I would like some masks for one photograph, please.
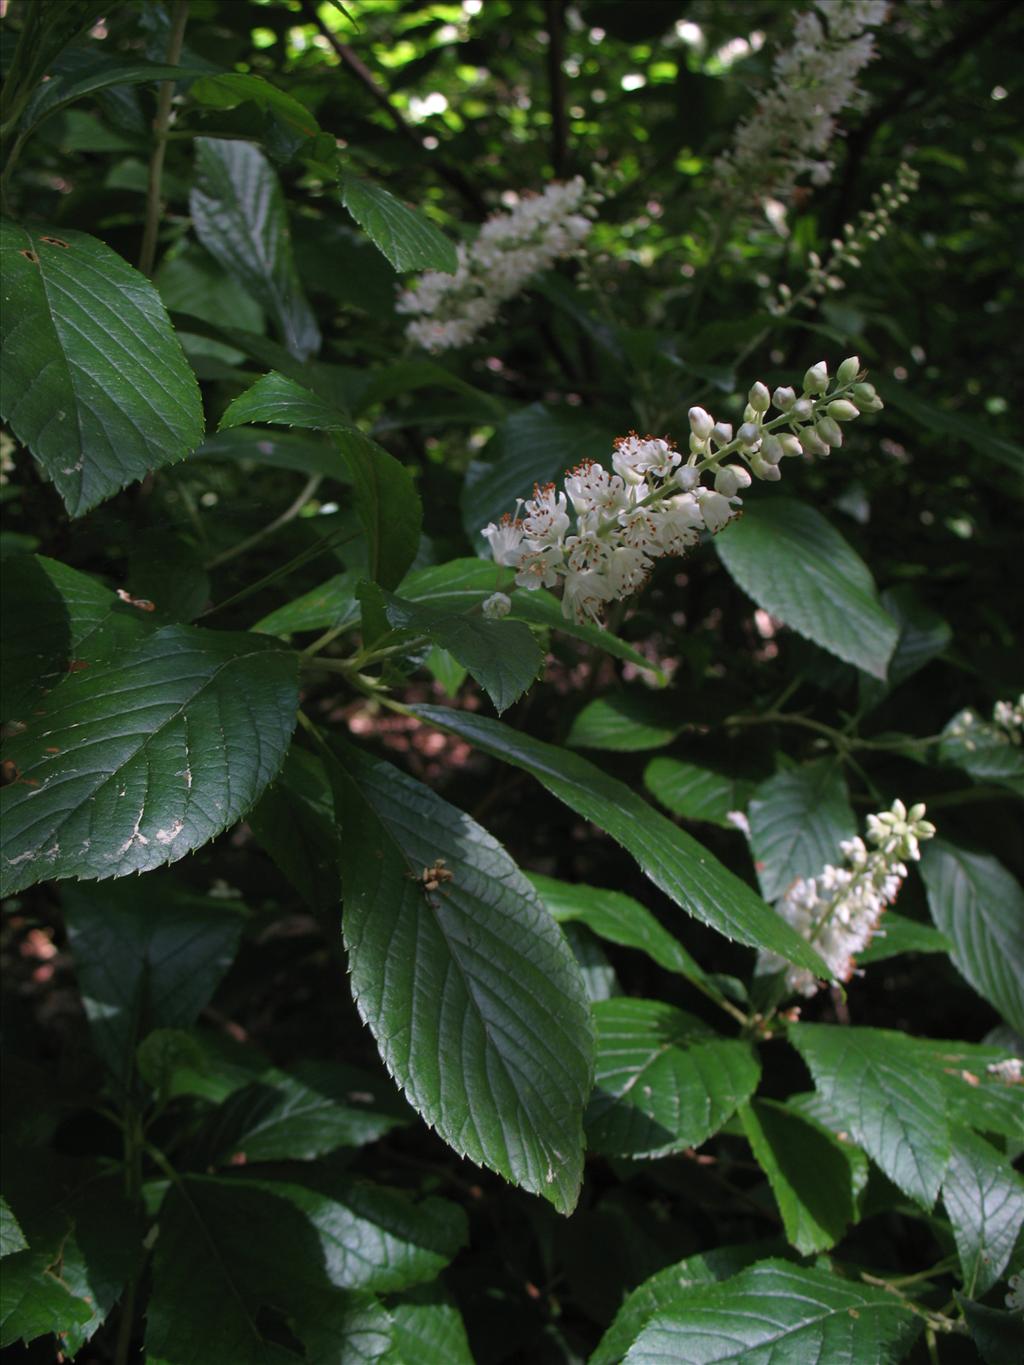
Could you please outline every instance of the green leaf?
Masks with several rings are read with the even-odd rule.
[[[664,1309],[669,1308],[680,1292],[697,1285],[713,1285],[730,1278],[753,1263],[779,1249],[778,1243],[762,1241],[734,1246],[724,1246],[686,1258],[657,1272],[629,1293],[589,1361],[589,1365],[619,1365],[628,1348],[646,1324]]]
[[[488,718],[443,708],[420,705],[410,709],[427,723],[445,729],[504,762],[525,769],[577,813],[594,822],[631,853],[647,876],[682,909],[732,939],[778,953],[796,963],[827,976],[827,969],[807,943],[742,882],[717,861],[707,850],[651,807],[630,788],[577,755],[525,735]]]
[[[72,674],[47,697],[42,713],[8,743],[7,754],[22,776],[0,793],[3,822],[2,867],[5,896],[48,877],[109,878],[173,862],[230,827],[253,804],[282,763],[296,719],[296,657],[263,636],[222,633],[175,625],[158,630],[125,656]]]
[[[740,1119],[754,1155],[766,1176],[783,1219],[788,1241],[803,1256],[830,1249],[843,1235],[848,1225],[856,1219],[851,1164],[846,1148],[826,1127],[771,1100],[754,1100],[740,1109]]]
[[[458,1365],[475,1365],[460,1311],[436,1282],[406,1292],[400,1298],[389,1301],[394,1344],[392,1353],[385,1358],[385,1365]]]
[[[1001,784],[1019,796],[1024,796],[1024,745],[1014,743],[1003,728],[985,720],[974,710],[968,708],[953,717],[945,727],[938,751],[940,760],[967,772],[976,782]]]
[[[593,1007],[598,1039],[595,1088],[586,1119],[589,1146],[608,1155],[653,1158],[696,1147],[720,1129],[757,1086],[761,1070],[751,1046],[743,1041],[720,1039],[698,1019],[660,1001],[620,998],[596,1003]]]
[[[369,1264],[359,1259],[360,1239],[367,1237],[367,1251],[378,1252],[383,1242],[371,1226],[325,1196],[309,1191],[292,1199],[296,1186],[186,1175],[169,1189],[160,1210],[153,1268],[153,1288],[146,1315],[146,1360],[151,1365],[292,1365],[297,1356],[270,1338],[265,1330],[281,1318],[317,1360],[346,1359],[349,1331],[366,1333],[366,1295],[350,1292],[337,1284],[353,1261],[365,1275]],[[376,1334],[383,1348],[388,1340],[378,1316]],[[336,1242],[336,1233],[352,1239],[350,1245]],[[418,1255],[395,1238],[405,1255]],[[448,1258],[425,1253],[435,1264]]]
[[[196,454],[195,459],[247,464],[259,468],[280,468],[312,474],[316,473],[344,483],[348,481],[344,464],[336,447],[329,438],[312,437],[289,431],[269,432],[263,429],[242,427],[221,432],[208,438]]]
[[[514,510],[517,499],[531,497],[534,484],[555,480],[584,459],[609,460],[615,432],[597,423],[587,412],[566,406],[555,408],[536,403],[510,416],[499,428],[496,461],[472,463],[467,473],[462,496],[463,525],[471,542],[479,547],[486,545],[481,536],[482,526]]]
[[[458,266],[455,247],[441,231],[424,215],[403,203],[381,186],[342,172],[340,179],[341,203],[398,272],[431,269],[453,274]]]
[[[1024,1034],[1024,914],[1024,892],[1013,876],[996,859],[988,855],[968,852],[944,840],[927,844],[920,866],[934,923],[953,943],[951,958],[960,973],[987,1000],[1018,1033]]]
[[[1001,1279],[1024,1225],[1024,1182],[1005,1156],[988,1143],[965,1129],[956,1130],[949,1165],[942,1187],[942,1200],[953,1227],[965,1294],[981,1297]]]
[[[289,353],[303,361],[319,349],[322,337],[303,291],[294,261],[284,199],[278,177],[264,154],[252,142],[196,137],[196,182],[189,198],[194,227],[202,244],[228,274],[239,281],[274,320]]]
[[[360,610],[356,594],[359,577],[355,572],[346,572],[332,577],[317,587],[261,618],[251,629],[256,632],[284,637],[297,633],[356,624],[359,620]]]
[[[840,841],[851,838],[858,830],[840,765],[835,759],[821,759],[775,775],[757,788],[748,808],[751,849],[764,899],[774,901],[783,895],[795,879],[818,876],[826,865],[841,862]]]
[[[45,119],[80,99],[106,89],[167,81],[186,81],[205,71],[203,67],[190,65],[173,66],[145,61],[124,61],[96,54],[92,61],[81,65],[76,62],[71,69],[50,73],[49,77],[37,90],[26,110],[20,130],[23,134],[36,127]]]
[[[330,786],[321,761],[293,744],[288,753],[282,770],[247,816],[247,820],[257,840],[312,909],[333,914],[340,901],[340,880],[338,870],[338,838]]]
[[[16,1219],[5,1198],[0,1197],[0,1258],[25,1250],[28,1244]]]
[[[869,945],[857,955],[857,962],[861,967],[909,952],[924,953],[950,953],[952,946],[950,939],[930,925],[906,918],[889,909],[884,916],[880,929],[876,931]]]
[[[229,404],[219,424],[218,432],[252,423],[265,423],[323,430],[344,430],[363,435],[359,428],[334,406],[298,382],[272,370]]]
[[[292,131],[303,138],[313,138],[321,131],[313,114],[299,101],[260,76],[235,72],[226,72],[212,75],[206,73],[193,82],[189,91],[190,97],[200,104],[217,109],[231,109],[250,101],[280,120]]]
[[[745,810],[755,788],[753,782],[670,757],[657,757],[648,764],[644,772],[644,784],[652,795],[671,812],[688,820],[703,821],[728,829],[736,828],[728,818],[731,812]]]
[[[890,691],[901,685],[945,650],[951,642],[953,633],[949,623],[923,601],[912,585],[904,584],[882,591],[880,599],[883,607],[899,626],[899,638],[889,662],[885,682],[861,674],[861,695],[871,706],[875,705]]]
[[[716,551],[734,581],[763,609],[831,653],[883,681],[899,635],[898,626],[882,607],[870,571],[839,533],[813,508],[789,499],[775,498],[745,507],[743,517],[714,539]]]
[[[810,1068],[818,1092],[843,1123],[852,1136],[896,1186],[926,1210],[934,1204],[950,1155],[950,1133],[943,1093],[938,1079],[922,1070],[914,1040],[901,1033],[888,1030],[801,1023],[790,1027],[787,1035]]]
[[[664,928],[650,911],[633,898],[618,892],[577,884],[571,884],[538,874],[527,875],[547,909],[559,923],[581,922],[601,938],[621,946],[639,949],[660,966],[693,981],[706,981],[706,975],[697,963],[676,939]]]
[[[28,1343],[43,1335],[69,1332],[89,1321],[92,1316],[90,1306],[73,1293],[61,1276],[50,1269],[59,1261],[59,1247],[20,1251],[5,1259],[0,1284],[0,1349],[19,1341]]]
[[[154,287],[112,250],[93,237],[71,230],[28,229],[5,222],[0,225],[0,262],[5,282],[0,379],[3,417],[44,468],[72,516],[78,516],[153,469],[184,459],[203,439],[203,415],[198,386]]]
[[[1009,1312],[986,1307],[957,1294],[956,1300],[962,1310],[973,1342],[986,1365],[1019,1365],[1024,1344],[1024,1314],[1020,1310]]]
[[[691,1361],[706,1365],[776,1361],[810,1365],[896,1365],[922,1325],[910,1306],[886,1291],[841,1279],[833,1272],[789,1265],[780,1261],[764,1261],[717,1285],[684,1288],[645,1325],[625,1356],[626,1365],[663,1365],[670,1361]]]
[[[569,947],[530,886],[502,848],[470,818],[388,764],[374,762],[346,747],[332,771],[342,835],[343,927],[356,1003],[377,1041],[385,1063],[413,1105],[455,1150],[552,1202],[567,1214],[576,1202],[582,1173],[582,1114],[590,1089],[593,1040],[583,986]],[[429,889],[420,875],[440,858],[451,878]]]
[[[499,713],[511,706],[535,681],[543,666],[544,658],[529,628],[520,622],[487,619],[480,615],[461,615],[440,611],[386,593],[386,614],[391,627],[424,635],[449,653],[464,667],[487,693]]]
[[[412,571],[399,586],[402,597],[440,609],[463,612],[478,606],[498,589],[499,569],[490,559],[465,558]],[[509,590],[512,606],[509,619],[522,621],[536,628],[558,630],[606,653],[629,662],[644,670],[661,682],[666,682],[665,675],[636,649],[607,630],[587,625],[579,625],[563,617],[560,602],[545,590]]]
[[[566,743],[572,747],[628,752],[641,751],[664,746],[679,734],[683,726],[663,698],[649,692],[633,690],[612,693],[588,703],[574,718]]]
[[[306,1161],[346,1147],[355,1148],[374,1142],[390,1130],[408,1123],[410,1116],[403,1106],[375,1103],[372,1091],[353,1089],[354,1077],[337,1067],[337,1075],[327,1071],[317,1087],[286,1073],[272,1083],[260,1082],[233,1092],[196,1137],[210,1165],[230,1164],[241,1155],[249,1163],[279,1160]]]
[[[100,887],[68,885],[61,893],[78,983],[96,1050],[122,1089],[130,1085],[137,1044],[154,1028],[184,1028],[194,1022],[232,962],[241,934],[244,918],[228,903],[191,894],[165,875],[148,879],[144,898],[133,883]]]

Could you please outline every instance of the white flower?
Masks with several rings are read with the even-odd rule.
[[[515,579],[517,585],[531,590],[543,587],[547,588],[555,586],[564,569],[562,546],[552,545],[533,549],[526,549],[520,558]]]
[[[498,620],[508,615],[511,610],[512,604],[510,597],[502,592],[496,592],[487,598],[482,605],[482,610],[484,617],[490,620]]]
[[[986,1068],[986,1072],[1009,1084],[1020,1084],[1024,1079],[1024,1061],[1016,1057],[1010,1057],[995,1063],[989,1064]]]
[[[611,475],[599,464],[592,460],[581,464],[566,475],[565,490],[577,514],[597,511],[606,516],[613,516],[628,506],[629,499],[624,480],[617,475]]]
[[[641,550],[626,546],[618,546],[612,551],[605,570],[611,590],[612,599],[616,599],[631,595],[643,586],[650,571],[651,562]]]
[[[481,533],[488,541],[495,564],[505,566],[517,566],[523,552],[522,543],[525,532],[522,521],[505,513],[498,524],[492,522],[483,528]]]
[[[647,520],[653,524],[653,542],[660,554],[680,555],[697,542],[705,524],[700,506],[694,494],[682,494],[666,499],[660,511],[651,512]]]
[[[710,532],[715,533],[723,527],[737,514],[729,499],[714,490],[702,487],[696,490],[695,494],[705,525]]]
[[[612,585],[605,575],[597,571],[569,572],[565,576],[562,606],[563,615],[568,619],[573,619],[580,624],[590,623],[600,625],[603,608],[614,596]]]
[[[549,545],[559,543],[571,524],[567,511],[567,500],[564,492],[557,492],[554,483],[542,486],[535,486],[533,499],[525,503],[523,522],[525,533],[530,540],[538,544]]]
[[[626,484],[638,485],[647,473],[654,473],[660,478],[667,478],[680,462],[681,456],[663,439],[650,437],[640,438],[634,432],[616,441],[613,456],[613,468]]]

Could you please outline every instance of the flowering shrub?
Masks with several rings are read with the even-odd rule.
[[[14,1360],[102,1365],[450,1365],[766,1361],[821,1365],[1003,1365],[1024,1359],[1024,891],[1024,701],[1019,636],[1019,250],[1011,203],[1024,151],[1013,105],[1024,16],[1007,3],[746,0],[189,3],[14,0],[3,8],[2,484],[4,1136],[0,1182],[0,1345]]]

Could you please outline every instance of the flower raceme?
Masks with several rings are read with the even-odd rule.
[[[471,244],[460,243],[457,249],[458,264],[454,275],[433,271],[423,273],[414,289],[400,293],[396,306],[398,312],[414,316],[405,331],[409,339],[430,352],[439,352],[465,345],[497,318],[501,306],[521,291],[530,280],[559,260],[575,254],[592,227],[590,215],[598,197],[579,176],[567,182],[549,184],[542,193],[521,196],[511,209],[490,215]]]
[[[482,528],[496,564],[515,570],[515,584],[527,589],[562,587],[562,615],[579,623],[601,624],[606,604],[630,596],[643,586],[657,558],[684,555],[705,531],[716,534],[741,511],[741,494],[755,479],[778,481],[782,459],[803,454],[822,456],[843,442],[842,425],[864,413],[878,411],[883,403],[863,377],[857,356],[842,362],[833,381],[823,360],[807,370],[800,395],[791,387],[778,387],[773,394],[759,381],[750,388],[741,426],[735,431],[699,406],[689,410],[690,434],[686,459],[669,439],[632,433],[615,441],[609,468],[589,459],[566,473],[561,491],[552,483],[535,487],[533,498],[517,502],[517,512]]]
[[[907,872],[906,862],[920,858],[920,843],[934,836],[935,827],[924,819],[925,805],[918,804],[908,809],[897,799],[889,810],[867,817],[867,841],[875,846],[870,850],[859,836],[839,843],[846,866],[827,866],[817,877],[796,879],[776,905],[774,910],[815,947],[830,969],[834,982],[848,981],[854,973],[856,957],[879,931],[879,921],[886,907],[894,902]],[[758,959],[758,974],[768,974],[784,970],[787,988],[807,997],[814,995],[821,985],[810,971],[793,966],[774,954],[761,952]]]

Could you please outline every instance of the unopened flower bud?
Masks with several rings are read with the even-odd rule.
[[[829,446],[840,447],[843,442],[842,432],[837,422],[829,416],[824,415],[816,423],[814,429],[817,435]]]
[[[744,422],[737,431],[736,438],[743,446],[753,446],[760,440],[761,436],[760,430],[756,424],[752,422]]]
[[[804,448],[805,452],[813,456],[824,457],[830,453],[830,446],[822,440],[814,428],[807,428],[801,434],[801,442]]]
[[[748,404],[758,413],[763,413],[767,411],[771,402],[771,398],[768,388],[758,380],[751,388],[748,395]]]
[[[828,406],[827,411],[828,416],[839,422],[843,422],[853,420],[860,415],[857,406],[851,401],[845,399],[833,400]]]
[[[695,433],[691,432],[689,439],[689,449],[692,454],[700,454],[706,452],[706,440],[700,438]]]
[[[814,407],[812,401],[806,397],[800,397],[793,405],[789,414],[794,420],[801,421],[807,421],[811,419],[814,411]]]
[[[782,447],[784,456],[799,456],[803,454],[803,448],[800,440],[791,434],[785,434],[777,438]]]
[[[509,596],[500,592],[496,592],[485,600],[482,606],[483,615],[489,620],[498,620],[508,615],[511,610],[512,604]]]
[[[675,476],[677,485],[685,492],[689,492],[699,484],[700,480],[700,476],[697,470],[692,466],[688,465],[684,465],[677,469]]]
[[[751,477],[747,470],[741,466],[728,465],[722,467],[717,471],[714,482],[714,486],[716,491],[726,497],[732,497],[741,490],[751,485]]]
[[[860,362],[859,357],[853,356],[844,360],[838,368],[836,378],[839,385],[844,386],[855,381],[860,371]]]
[[[714,425],[711,431],[711,435],[715,442],[720,446],[728,444],[733,440],[733,428],[730,423],[720,422]]]
[[[826,361],[821,361],[812,366],[806,371],[803,382],[805,392],[815,394],[824,393],[828,387],[829,379]]]
[[[861,412],[875,412],[881,410],[884,405],[875,388],[869,383],[858,383],[853,386],[851,397]]]
[[[761,457],[770,464],[777,464],[783,457],[785,452],[780,439],[772,434],[768,434],[763,439],[760,450]]]
[[[761,454],[755,453],[749,457],[750,468],[756,478],[766,481],[779,481],[781,477],[781,472],[777,463],[773,463],[763,458]]]
[[[712,432],[714,424],[713,419],[709,413],[698,405],[690,409],[688,415],[692,432],[700,441],[706,441]]]
[[[792,407],[796,400],[795,390],[791,387],[787,386],[781,386],[776,388],[772,396],[772,401],[775,407],[783,412],[787,412]]]

